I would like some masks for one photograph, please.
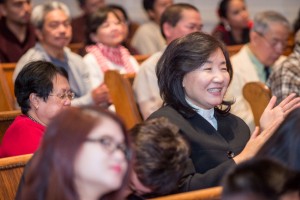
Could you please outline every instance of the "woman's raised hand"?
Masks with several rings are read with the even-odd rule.
[[[287,115],[294,109],[300,107],[300,97],[294,97],[297,95],[294,93],[292,93],[282,101],[279,105],[275,106],[277,98],[274,96],[272,97],[264,111],[260,119],[260,127],[263,131],[264,130],[270,126],[276,120],[281,120],[281,122],[283,121],[286,116]]]

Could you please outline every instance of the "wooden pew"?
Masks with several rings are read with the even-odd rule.
[[[219,200],[221,199],[222,187],[214,187],[210,188],[204,189],[188,192],[171,195],[164,196],[152,199],[153,200]]]
[[[14,97],[12,95],[9,87],[3,70],[1,66],[0,68],[0,102],[0,111],[9,111],[14,109]]]
[[[15,196],[18,188],[19,182],[23,172],[25,166],[32,156],[32,154],[27,154],[25,155],[3,158],[0,159],[0,185],[1,183],[0,192],[0,199],[7,200],[11,200],[15,199]]]
[[[244,46],[242,45],[232,45],[230,46],[226,46],[229,54],[229,56],[233,56],[235,54]]]
[[[2,140],[2,139],[7,129],[17,116],[21,114],[21,111],[19,110],[14,110],[12,111],[6,111],[0,112],[0,145]]]
[[[134,55],[133,57],[136,59],[139,64],[143,64],[141,63],[143,62],[151,56],[149,55]]]
[[[128,129],[132,128],[135,124],[140,122],[143,120],[142,119],[135,101],[133,91],[129,80],[119,73],[118,71],[114,70],[108,70],[105,74],[104,81],[107,86],[109,89],[112,100],[116,110],[116,112],[124,121]]]
[[[0,66],[1,67],[3,72],[5,76],[5,78],[9,87],[11,95],[14,97],[14,84],[13,80],[12,76],[13,78],[13,73],[15,69],[16,65],[16,63],[1,63]]]
[[[248,84],[247,82],[243,88],[243,95],[250,105],[254,118],[255,125],[258,126],[260,125],[259,122],[261,116],[264,110],[268,104],[271,98],[271,92],[269,88],[262,82],[249,82]]]

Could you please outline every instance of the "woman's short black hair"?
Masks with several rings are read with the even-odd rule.
[[[164,102],[164,105],[169,105],[177,110],[186,117],[194,115],[195,113],[194,109],[188,104],[185,98],[185,93],[184,89],[182,85],[183,77],[188,73],[202,66],[217,49],[221,49],[224,55],[226,62],[227,69],[230,76],[230,82],[232,77],[233,72],[231,63],[229,57],[229,55],[224,44],[220,41],[213,37],[205,33],[195,32],[181,38],[179,38],[171,42],[160,59],[157,65],[156,72],[158,79],[158,83],[160,91],[160,94]],[[232,102],[223,101],[222,104],[226,105],[226,109],[222,110],[218,108],[216,109],[222,113],[226,113],[229,112]]]
[[[92,33],[96,33],[99,26],[100,26],[107,20],[108,16],[109,13],[113,13],[119,21],[121,21],[119,17],[112,8],[106,7],[98,9],[96,12],[95,12],[89,16],[88,20],[88,24],[86,32],[86,40],[88,45],[93,44],[95,44],[95,42],[91,40],[90,35]]]
[[[18,103],[21,108],[22,113],[25,114],[31,109],[30,104],[29,97],[31,93],[35,93],[39,97],[43,98],[44,101],[47,101],[49,95],[53,89],[53,80],[58,74],[63,76],[68,79],[67,72],[62,68],[57,67],[51,63],[46,61],[34,61],[25,65],[18,75],[15,82],[14,88],[14,92]]]

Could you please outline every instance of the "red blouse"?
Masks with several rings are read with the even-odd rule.
[[[15,156],[18,155],[34,153],[37,149],[38,148],[46,127],[33,121],[28,117],[25,115],[21,115],[17,117],[7,130],[4,135],[0,148],[0,158],[3,157]]]

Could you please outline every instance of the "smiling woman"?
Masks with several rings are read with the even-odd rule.
[[[85,48],[88,54],[84,56],[84,61],[87,66],[91,76],[91,82],[94,87],[98,85],[103,82],[104,77],[104,73],[108,70],[117,70],[123,74],[130,73],[134,73],[138,71],[139,66],[137,62],[134,57],[130,55],[128,49],[121,45],[125,38],[124,32],[125,27],[123,23],[113,9],[109,8],[102,8],[97,11],[90,16],[88,25],[87,36],[88,46]]]
[[[157,74],[160,93],[164,102],[164,106],[160,109],[152,114],[149,118],[166,117],[173,123],[179,126],[181,134],[185,136],[191,147],[191,152],[187,170],[182,178],[181,191],[186,191],[215,186],[218,185],[220,180],[226,170],[238,163],[253,156],[274,130],[274,124],[266,124],[267,129],[258,136],[258,131],[254,132],[250,139],[250,132],[248,127],[243,120],[229,113],[232,102],[224,100],[224,96],[232,77],[233,72],[227,51],[223,43],[211,36],[200,32],[196,32],[175,40],[168,46],[157,65]],[[266,108],[272,110],[274,103],[274,99]]]

